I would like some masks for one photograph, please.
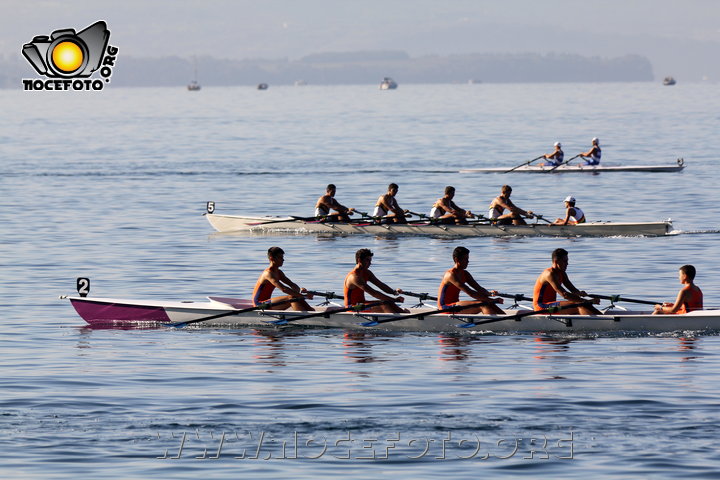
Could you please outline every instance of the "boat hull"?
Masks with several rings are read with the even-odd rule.
[[[332,312],[332,308],[323,316],[293,321],[293,317],[305,315],[309,312],[279,311],[255,311],[233,314],[236,310],[250,305],[248,300],[226,299],[227,303],[212,300],[208,302],[155,302],[99,298],[69,297],[73,306],[81,317],[92,326],[126,328],[145,326],[160,326],[180,322],[190,322],[224,313],[228,316],[192,324],[199,327],[278,327],[272,321],[283,320],[287,322],[283,327],[312,327],[409,332],[468,333],[489,332],[646,332],[701,331],[720,331],[720,310],[703,310],[681,315],[651,315],[649,311],[615,311],[597,316],[569,315],[532,315],[516,320],[506,316],[431,314],[424,317],[382,322],[396,315],[341,312]],[[410,313],[422,313],[433,308],[412,308]],[[476,326],[466,327],[469,322],[487,322]],[[378,325],[363,325],[373,320],[378,321]],[[507,310],[507,314],[517,314],[519,310]],[[133,318],[132,312],[138,313],[138,318]]]
[[[310,234],[336,234],[409,235],[452,236],[462,237],[481,236],[543,236],[566,237],[587,236],[591,237],[620,236],[659,236],[668,234],[672,229],[671,221],[651,222],[592,222],[576,225],[552,225],[539,223],[526,225],[492,225],[485,223],[466,225],[434,225],[423,223],[380,225],[365,223],[338,223],[297,220],[290,217],[252,217],[232,215],[206,214],[207,219],[214,229],[221,233],[242,232],[264,233],[268,232],[286,232]]]
[[[682,171],[685,167],[684,162],[678,160],[678,164],[664,165],[643,165],[629,166],[605,164],[594,166],[579,164],[562,165],[554,169],[550,166],[526,165],[515,169],[509,172],[510,168],[506,167],[460,169],[459,173],[591,173],[614,172],[675,172]]]

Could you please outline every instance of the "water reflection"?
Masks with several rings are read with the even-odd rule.
[[[287,333],[272,329],[253,329],[248,332],[251,336],[251,343],[256,350],[251,357],[260,362],[268,364],[272,366],[282,367],[286,367],[285,345],[284,341]]]
[[[698,341],[698,338],[692,337],[677,337],[678,343],[676,350],[680,352],[690,352],[696,350]],[[699,356],[683,356],[680,360],[684,362],[696,359]]]
[[[535,355],[532,357],[539,360],[556,359],[558,353],[568,353],[570,349],[570,344],[574,339],[564,338],[550,337],[536,336],[534,339],[534,347]]]
[[[377,360],[372,354],[372,343],[367,340],[374,335],[361,331],[345,331],[343,334],[342,343],[343,347],[344,357],[355,363],[371,363]]]
[[[444,362],[453,361],[464,361],[471,357],[471,346],[475,339],[471,336],[449,335],[440,335],[436,338],[440,347],[439,360]]]

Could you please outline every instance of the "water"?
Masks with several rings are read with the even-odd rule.
[[[207,472],[214,478],[387,477],[537,477],[570,478],[591,474],[600,478],[718,478],[719,336],[689,332],[630,336],[436,335],[310,330],[91,330],[58,295],[73,293],[76,276],[91,277],[93,296],[201,300],[207,295],[248,296],[264,263],[267,247],[280,244],[287,252],[284,270],[296,283],[316,289],[339,291],[357,248],[373,248],[375,273],[393,287],[433,293],[456,245],[471,248],[471,271],[484,287],[527,294],[555,247],[570,250],[570,276],[578,287],[600,293],[671,301],[677,293],[677,266],[694,263],[707,306],[717,306],[720,260],[715,141],[720,117],[719,85],[596,84],[592,85],[405,85],[386,93],[367,86],[320,87],[208,88],[193,94],[181,89],[107,89],[101,95],[2,91],[0,206],[3,313],[0,412],[0,464],[3,478],[195,478]],[[202,215],[206,201],[216,201],[218,213],[308,214],[327,183],[336,183],[340,202],[368,211],[390,181],[400,183],[399,204],[423,212],[449,183],[457,187],[457,204],[482,213],[503,183],[511,183],[516,204],[552,217],[562,215],[562,198],[572,193],[589,219],[653,221],[671,218],[680,234],[661,238],[476,238],[472,239],[214,235]],[[600,137],[605,161],[629,164],[670,163],[683,156],[688,166],[682,173],[527,176],[457,174],[458,168],[518,164],[547,151],[560,139],[568,156],[587,149],[592,136]]]

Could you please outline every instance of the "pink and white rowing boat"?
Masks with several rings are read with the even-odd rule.
[[[720,310],[702,310],[680,315],[651,315],[649,311],[620,310],[616,307],[596,316],[553,314],[533,314],[521,307],[506,310],[504,315],[437,314],[432,307],[410,308],[410,314],[404,315],[339,311],[339,307],[318,307],[316,312],[257,310],[245,311],[253,306],[249,300],[209,296],[207,301],[162,301],[72,296],[67,297],[79,315],[91,326],[121,328],[194,325],[209,327],[266,327],[277,328],[278,324],[299,327],[387,330],[405,332],[450,332],[463,333],[494,332],[656,332],[693,331],[720,331]]]

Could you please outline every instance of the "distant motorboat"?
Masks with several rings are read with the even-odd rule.
[[[669,86],[673,85],[677,84],[676,83],[675,79],[671,76],[666,76],[663,81],[663,85]]]
[[[398,85],[392,78],[388,77],[384,77],[383,81],[381,83],[379,88],[382,90],[386,90],[395,89],[399,86]]]
[[[295,86],[303,86],[307,85],[307,82],[305,80],[299,79],[301,80],[296,80],[294,83]]]
[[[268,85],[267,83],[259,83],[257,87],[258,90],[267,90],[269,86]]]

